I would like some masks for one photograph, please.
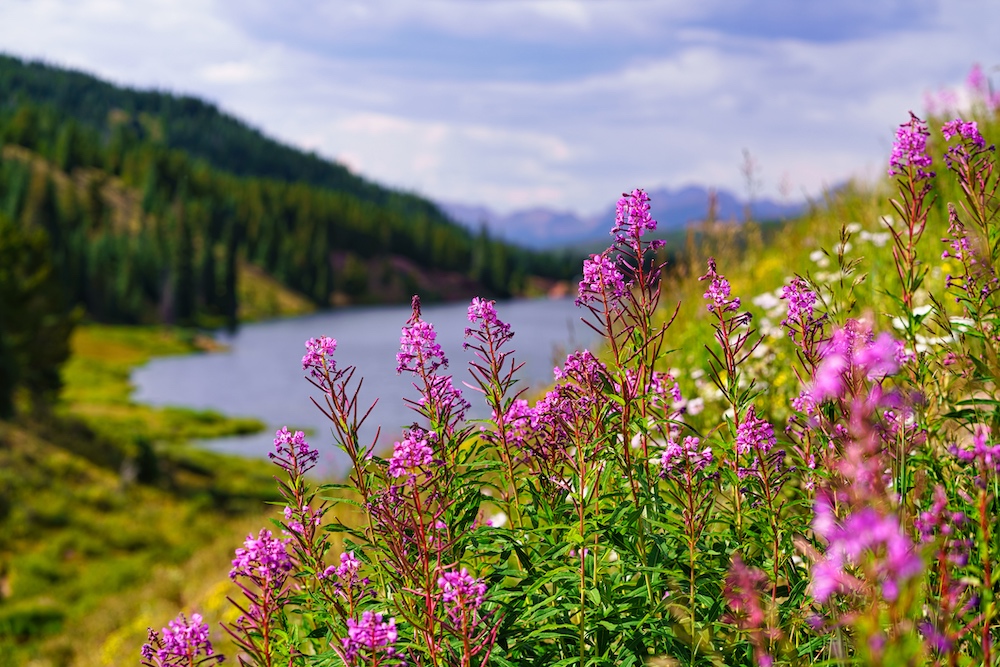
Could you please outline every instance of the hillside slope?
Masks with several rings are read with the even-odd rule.
[[[429,200],[377,186],[349,173],[341,166],[276,142],[209,104],[193,98],[116,87],[85,74],[0,56],[0,212],[18,224],[45,228],[71,303],[83,305],[92,319],[125,323],[161,321],[208,326],[235,324],[240,309],[239,266],[251,265],[320,307],[336,304],[409,299],[405,286],[422,284],[419,275],[440,271],[453,275],[448,284],[462,285],[461,294],[432,289],[425,297],[452,298],[479,294],[503,297],[521,293],[532,275],[561,280],[572,276],[577,266],[550,255],[525,250],[453,223]],[[371,264],[416,266],[416,274],[394,276],[398,286],[384,290],[385,281],[369,275]]]

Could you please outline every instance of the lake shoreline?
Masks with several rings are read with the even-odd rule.
[[[376,445],[387,448],[411,419],[407,418],[403,400],[417,398],[409,379],[394,372],[400,330],[410,316],[410,306],[377,304],[350,307],[246,324],[232,334],[218,330],[213,338],[226,350],[217,353],[154,359],[132,373],[136,401],[151,406],[180,405],[227,414],[251,414],[268,425],[262,434],[197,442],[215,452],[241,456],[261,457],[271,450],[274,430],[283,426],[311,431],[310,441],[321,450],[321,473],[336,478],[347,472],[346,457],[335,448],[321,414],[310,402],[310,386],[303,378],[300,361],[307,339],[323,335],[338,339],[337,359],[341,366],[354,365],[365,379],[360,399],[365,406],[379,398],[370,423],[362,429],[362,440],[371,441],[377,428],[382,429]],[[578,320],[584,313],[568,298],[544,298],[503,300],[496,305],[499,315],[514,327],[514,357],[527,363],[522,380],[538,388],[552,382],[552,369],[570,350],[591,344],[597,336]],[[468,326],[466,302],[427,304],[423,309],[424,320],[434,324],[440,341],[453,363],[449,371],[474,407],[470,418],[489,417],[474,392],[461,384],[472,382],[464,367],[471,355],[462,348],[464,330]]]

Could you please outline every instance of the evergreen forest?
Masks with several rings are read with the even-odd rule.
[[[337,293],[345,303],[409,299],[416,272],[443,271],[454,275],[455,289],[424,295],[425,299],[465,297],[480,292],[503,298],[523,292],[530,276],[564,280],[575,273],[577,261],[521,249],[469,230],[448,219],[435,204],[416,195],[390,190],[355,175],[339,164],[281,144],[207,102],[192,97],[117,87],[89,75],[0,55],[0,212],[19,228],[41,228],[47,236],[50,257],[69,304],[81,306],[89,319],[118,323],[236,324],[239,309],[237,283],[241,265],[255,267],[323,308]],[[381,289],[394,281],[407,283],[394,290]]]
[[[416,291],[429,301],[484,294],[502,298],[524,293],[533,280],[545,282],[572,277],[578,264],[572,257],[529,251],[491,238],[483,227],[477,234],[447,218],[434,203],[418,196],[385,188],[351,173],[342,165],[279,143],[209,103],[192,97],[118,87],[83,73],[0,55],[0,280],[0,416],[12,414],[15,388],[22,387],[42,405],[60,388],[58,369],[68,356],[69,333],[78,321],[121,324],[168,324],[211,328],[236,326],[246,315],[241,300],[254,297],[254,285],[240,287],[240,280],[254,278],[275,284],[311,307],[408,300]]]

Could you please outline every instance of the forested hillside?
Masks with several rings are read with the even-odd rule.
[[[237,321],[240,267],[256,267],[317,304],[405,299],[416,289],[432,300],[477,291],[504,297],[521,292],[529,275],[563,279],[574,272],[575,262],[523,250],[467,230],[447,219],[433,203],[414,195],[392,191],[355,176],[340,165],[282,145],[200,99],[117,87],[85,74],[0,55],[0,210],[17,225],[45,229],[53,262],[70,304],[80,304],[91,319],[115,322],[165,322],[212,325]]]

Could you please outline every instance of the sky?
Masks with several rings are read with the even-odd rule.
[[[754,161],[754,194],[794,202],[855,177],[870,180],[882,175],[896,125],[925,108],[926,93],[961,86],[972,64],[977,62],[1000,85],[1000,2],[991,0],[174,0],[4,0],[0,6],[0,52],[83,70],[119,84],[195,95],[211,101],[273,137],[339,161],[366,178],[446,202],[486,205],[501,213],[537,206],[589,215],[610,206],[624,190],[695,185],[722,187],[746,195],[745,153]]]

